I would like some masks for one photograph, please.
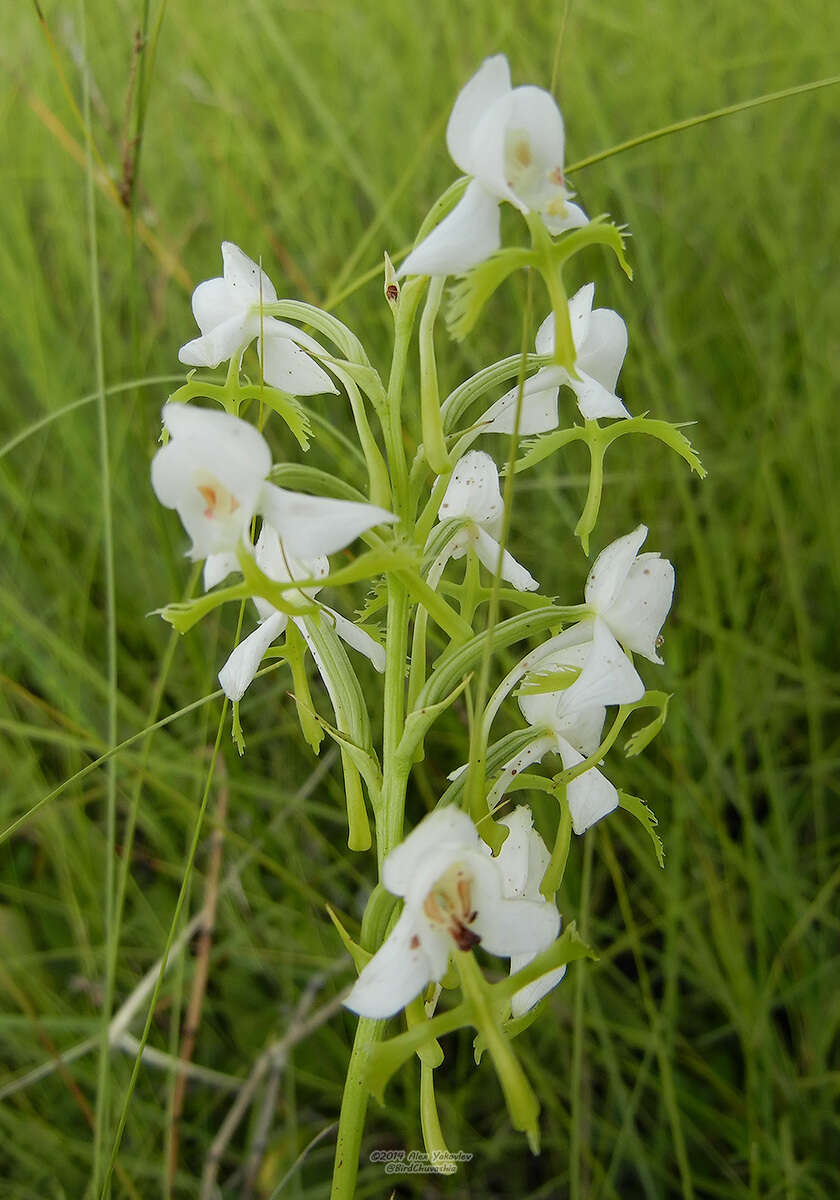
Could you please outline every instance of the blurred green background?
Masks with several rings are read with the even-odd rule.
[[[469,1036],[451,1038],[436,1087],[447,1143],[476,1157],[452,1179],[385,1175],[381,1164],[363,1165],[359,1196],[705,1197],[837,1196],[840,828],[837,820],[840,534],[837,403],[840,90],[829,87],[667,136],[572,173],[582,205],[630,225],[633,285],[593,251],[599,303],[619,308],[631,332],[621,391],[631,411],[686,422],[711,474],[702,484],[657,444],[627,438],[612,453],[595,550],[644,519],[650,543],[677,564],[678,592],[665,637],[666,668],[646,677],[675,694],[667,729],[640,761],[614,763],[611,776],[655,809],[668,856],[661,872],[639,827],[620,812],[574,844],[560,903],[602,954],[597,965],[573,968],[519,1048],[543,1105],[541,1158],[511,1130],[489,1061],[474,1067]],[[96,365],[81,77],[89,69],[105,380],[109,387],[178,373],[177,348],[195,333],[188,298],[196,281],[220,273],[219,242],[230,238],[263,263],[281,293],[332,305],[386,369],[390,318],[377,277],[357,287],[386,250],[406,248],[430,203],[457,174],[445,151],[444,124],[456,92],[488,53],[507,52],[515,81],[549,86],[566,11],[559,3],[254,0],[209,4],[88,0],[86,39],[81,5],[43,0],[43,20],[22,1],[7,13],[3,38],[0,393],[0,822],[4,828],[107,747],[109,697],[102,491],[96,403]],[[180,1119],[168,1060],[144,1061],[127,1114],[114,1195],[198,1197],[212,1143],[254,1061],[285,1030],[313,977],[322,1006],[352,977],[323,905],[328,900],[355,926],[374,876],[372,857],[348,854],[337,764],[318,769],[301,744],[283,670],[254,685],[242,710],[248,751],[241,761],[226,736],[181,925],[201,910],[213,864],[213,828],[224,830],[217,921],[193,1063],[221,1074],[190,1081]],[[106,969],[106,772],[97,769],[66,788],[0,848],[0,1196],[81,1198],[123,1111],[133,1059],[122,1042],[109,1060],[109,1121],[94,1155],[97,1049],[35,1081],[27,1073],[98,1034]],[[566,117],[569,163],[683,118],[838,72],[840,15],[822,0],[681,4],[673,0],[591,0],[569,8],[555,89]],[[181,526],[157,505],[147,479],[168,383],[151,381],[108,394],[107,405],[115,567],[120,740],[211,693],[237,627],[234,611],[218,614],[178,641],[150,611],[187,591]],[[140,799],[116,969],[117,1006],[160,957],[170,927],[218,721],[217,699],[132,744],[116,758],[117,850],[133,800]],[[354,1021],[347,1013],[324,1024],[258,1083],[254,1104],[221,1155],[216,1196],[326,1196],[336,1118]],[[576,602],[588,565],[570,534],[585,494],[584,459],[569,454],[521,479],[512,548],[549,591]],[[437,344],[446,385],[519,348],[522,292],[511,286],[496,297],[467,345]],[[370,1110],[366,1148],[421,1148],[413,1065]],[[149,1045],[176,1056],[199,954],[177,953],[156,1004]],[[410,813],[417,819],[464,753],[463,730],[454,717],[432,740]],[[350,420],[339,399],[313,402],[340,429]],[[137,154],[133,220],[120,204]],[[172,1188],[166,1163],[175,1125],[180,1145]],[[139,1037],[148,1000],[127,1031]]]

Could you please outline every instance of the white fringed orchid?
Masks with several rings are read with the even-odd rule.
[[[355,1013],[372,1018],[385,1018],[401,1010],[430,982],[442,979],[453,948],[467,950],[479,944],[490,953],[506,957],[536,954],[550,945],[559,930],[559,915],[555,906],[544,901],[505,895],[503,872],[499,860],[489,856],[469,815],[451,806],[429,814],[385,860],[381,879],[387,890],[404,899],[403,912],[383,945],[361,972],[345,1003]]]
[[[330,377],[310,355],[327,355],[326,351],[315,340],[292,325],[261,313],[260,307],[277,301],[277,292],[265,272],[237,246],[230,242],[222,242],[223,276],[201,282],[193,292],[192,309],[202,335],[186,344],[179,350],[179,359],[183,364],[213,368],[234,357],[240,358],[253,339],[258,338],[264,380],[268,385],[294,395],[311,395],[337,391]]]
[[[508,201],[524,214],[538,211],[551,234],[588,224],[586,213],[570,202],[563,175],[565,144],[563,118],[551,93],[534,86],[512,88],[508,60],[501,54],[488,58],[457,96],[447,127],[447,145],[452,159],[471,179],[459,204],[404,261],[400,275],[433,275],[462,273],[481,262],[500,247],[500,201]]]
[[[520,805],[508,815],[500,819],[500,823],[508,828],[509,832],[497,859],[503,875],[504,894],[510,899],[523,898],[538,903],[549,904],[539,889],[550,862],[550,854],[542,838],[533,826],[532,810]],[[563,979],[567,969],[564,965],[538,978],[515,993],[511,1001],[511,1013],[514,1018],[520,1017],[530,1010]],[[510,970],[512,974],[528,965],[536,955],[533,953],[511,955]]]
[[[642,698],[646,687],[602,618],[580,622],[529,655],[529,674],[518,698],[521,711],[530,725],[546,730],[507,763],[487,798],[491,809],[500,800],[513,778],[551,751],[559,754],[566,769],[573,768],[598,749],[608,705],[631,703]],[[580,834],[618,806],[618,792],[594,765],[568,783],[566,793],[575,833]]]
[[[569,302],[569,315],[576,356],[574,366],[576,378],[563,367],[551,365],[541,369],[524,384],[518,435],[523,436],[543,433],[558,427],[558,387],[566,385],[575,393],[580,412],[587,419],[606,417],[629,417],[629,412],[614,391],[627,350],[628,340],[626,325],[621,317],[611,309],[592,308],[595,289],[593,282],[579,289]],[[514,429],[518,388],[514,387],[499,399],[479,420],[484,432],[512,433]],[[553,312],[543,322],[536,335],[535,348],[539,355],[552,355],[555,347],[555,322]]]
[[[499,560],[500,546],[497,540],[502,530],[504,507],[499,486],[498,470],[491,457],[484,452],[470,451],[461,458],[454,469],[439,510],[439,520],[462,517],[470,522],[452,538],[431,568],[429,580],[431,586],[436,586],[445,563],[449,558],[460,559],[471,546],[483,565],[495,575]],[[505,550],[502,559],[501,577],[520,591],[536,590],[540,584]]]
[[[253,426],[227,413],[177,403],[164,405],[162,416],[171,440],[156,453],[151,465],[152,486],[162,505],[176,509],[193,544],[188,554],[194,561],[220,555],[210,566],[207,577],[215,583],[227,573],[239,547],[249,543],[250,522],[257,513],[265,516],[280,537],[286,553],[296,559],[308,559],[340,550],[373,525],[395,521],[395,516],[373,505],[319,497],[288,491],[269,483],[266,478],[272,465],[269,444]]]
[[[294,622],[311,648],[310,637],[304,620],[279,611],[261,597],[255,597],[254,602],[262,623],[236,647],[219,673],[219,682],[230,701],[239,701],[253,680],[269,647],[285,630],[290,619]],[[268,577],[279,582],[308,578],[322,579],[329,571],[328,559],[323,555],[304,561],[289,557],[284,551],[276,532],[270,525],[264,523],[255,548],[256,563]],[[318,610],[333,626],[337,634],[348,644],[365,655],[380,673],[385,669],[385,649],[366,633],[328,606],[319,603]],[[290,588],[283,596],[290,604],[305,607],[305,600],[314,598],[320,588],[316,586],[299,590]]]
[[[661,629],[672,603],[675,579],[674,567],[656,552],[637,553],[648,535],[647,526],[639,525],[634,531],[616,540],[602,551],[591,568],[585,587],[585,600],[589,608],[601,617],[624,647],[658,664],[663,662],[656,650]]]

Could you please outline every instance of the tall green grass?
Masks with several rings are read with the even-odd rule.
[[[574,845],[560,907],[585,927],[601,961],[572,969],[545,1016],[519,1043],[543,1105],[543,1156],[534,1160],[509,1127],[490,1065],[474,1066],[468,1039],[453,1043],[437,1091],[448,1144],[476,1156],[453,1180],[386,1176],[377,1164],[363,1166],[358,1195],[589,1197],[830,1197],[837,1194],[840,832],[837,820],[840,540],[837,403],[840,90],[829,88],[728,117],[607,158],[573,176],[584,206],[630,224],[633,285],[592,258],[600,303],[618,307],[631,330],[622,390],[630,410],[688,422],[711,475],[701,484],[654,446],[629,439],[613,452],[596,548],[645,519],[652,544],[677,563],[678,599],[666,631],[664,683],[676,696],[660,742],[614,775],[657,811],[668,857],[661,873],[642,834],[621,812]],[[166,383],[191,332],[190,284],[219,272],[219,241],[228,237],[262,260],[281,292],[331,304],[385,362],[390,318],[377,279],[356,287],[387,250],[405,247],[430,202],[454,176],[442,133],[453,95],[487,52],[507,52],[517,81],[550,82],[564,10],[549,3],[277,3],[149,6],[88,0],[86,51],[78,7],[43,3],[51,44],[31,7],[16,5],[4,29],[2,115],[0,491],[0,827],[5,828],[109,747],[112,704],[118,742],[211,694],[236,628],[236,612],[214,617],[177,642],[149,611],[186,593],[189,573],[177,519],[158,508],[147,479]],[[127,1104],[133,1056],[118,1048],[97,1068],[109,958],[114,953],[117,1008],[164,951],[184,874],[221,708],[216,697],[133,742],[115,757],[116,857],[108,856],[108,773],[98,768],[65,787],[0,848],[0,1089],[0,1196],[79,1198],[106,1171],[119,1119],[126,1117],[113,1194],[164,1196],[175,1077],[145,1060]],[[326,971],[316,1009],[352,977],[323,905],[326,900],[354,927],[374,865],[346,851],[338,771],[318,769],[301,744],[282,668],[256,683],[242,709],[248,750],[241,762],[225,736],[179,927],[201,909],[223,788],[229,792],[216,931],[194,1063],[228,1078],[194,1079],[186,1095],[173,1197],[196,1196],[209,1151],[239,1085],[268,1043],[283,1033],[313,976]],[[840,20],[822,1],[694,5],[631,2],[572,5],[559,58],[558,95],[567,120],[570,162],[683,118],[836,73]],[[255,1195],[325,1196],[333,1153],[328,1128],[337,1114],[354,1019],[339,1014],[298,1045],[228,1145],[218,1171],[223,1196],[239,1196],[263,1109],[271,1119]],[[526,474],[517,489],[515,552],[549,588],[574,601],[588,567],[569,537],[584,494],[583,458]],[[114,554],[117,690],[109,683],[107,587],[91,248],[86,209],[86,131],[78,121],[88,69]],[[519,346],[519,293],[512,288],[494,301],[469,344],[439,351],[448,383]],[[410,1069],[370,1116],[368,1146],[420,1147],[416,1078]],[[177,1056],[195,962],[177,953],[153,1011],[148,1046]],[[418,817],[463,755],[463,730],[455,719],[437,732],[410,804]],[[133,222],[115,198],[141,115],[143,136]],[[112,915],[127,818],[138,807],[118,944]],[[32,1083],[26,1074],[87,1040],[90,1052]],[[340,432],[350,426],[339,400],[313,402]],[[150,37],[140,71],[132,66],[135,29],[145,20]]]

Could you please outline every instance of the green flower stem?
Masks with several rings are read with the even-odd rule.
[[[383,783],[380,810],[377,820],[377,852],[380,874],[385,857],[402,838],[405,792],[411,765],[397,753],[405,721],[406,658],[408,642],[409,598],[408,591],[399,574],[388,576],[388,621],[386,639],[386,662],[384,686],[383,747]]]
[[[590,452],[590,472],[587,498],[582,512],[574,531],[575,536],[579,537],[584,553],[589,554],[589,536],[595,525],[600,507],[603,488],[603,465],[607,442],[598,436],[589,436],[587,440]],[[593,426],[600,432],[596,422],[587,421],[587,428]]]
[[[541,884],[540,891],[550,902],[563,880],[570,847],[572,829],[571,814],[565,793],[565,785],[560,785],[555,791],[561,806],[560,821],[549,865]]]
[[[538,1121],[540,1105],[509,1042],[502,1033],[492,1004],[488,986],[482,975],[471,951],[455,950],[454,958],[464,996],[471,1006],[476,1028],[483,1034],[505,1097],[512,1124],[527,1136],[532,1152],[536,1154],[539,1150],[539,1134]]]
[[[562,265],[556,261],[553,243],[539,213],[528,213],[526,219],[531,235],[533,249],[538,254],[540,262],[539,269],[548,291],[555,322],[555,344],[553,361],[573,373],[576,356],[569,315],[568,299],[562,277]]]
[[[387,393],[387,419],[385,428],[386,444],[394,497],[395,512],[403,520],[409,519],[409,489],[408,466],[403,441],[402,412],[402,392],[408,353],[417,310],[427,280],[422,276],[410,280],[403,288],[398,305],[395,322],[395,337]]]
[[[366,1079],[366,1067],[370,1050],[376,1042],[381,1040],[385,1025],[384,1021],[359,1018],[343,1091],[336,1144],[335,1160],[330,1200],[353,1200],[358,1170],[358,1162],[370,1091]]]
[[[333,372],[346,389],[368,472],[370,502],[388,510],[391,502],[391,490],[386,463],[373,435],[359,388],[349,374],[336,365],[332,365]]]
[[[396,570],[391,573],[402,581],[415,600],[422,604],[431,618],[455,641],[463,641],[473,636],[472,627],[448,605],[446,601],[437,593],[416,573],[406,570]]]
[[[434,344],[435,325],[441,302],[446,276],[439,276],[431,280],[419,329],[421,419],[423,447],[425,458],[432,470],[438,475],[449,474],[452,468],[447,453],[442,422]]]
[[[457,1171],[457,1165],[451,1156],[445,1141],[440,1122],[436,1103],[434,1087],[434,1069],[425,1061],[421,1061],[420,1106],[420,1116],[424,1147],[435,1170],[440,1174],[450,1175]]]
[[[302,636],[294,622],[290,621],[287,626],[284,651],[291,670],[294,695],[298,702],[296,707],[300,725],[305,741],[317,755],[324,736],[324,732],[314,713],[314,705],[311,694],[305,664],[306,645]]]

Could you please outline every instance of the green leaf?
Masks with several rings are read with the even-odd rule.
[[[664,867],[664,848],[661,840],[655,831],[658,821],[654,814],[641,799],[619,790],[619,806],[633,815],[648,833],[651,839],[660,869]]]

